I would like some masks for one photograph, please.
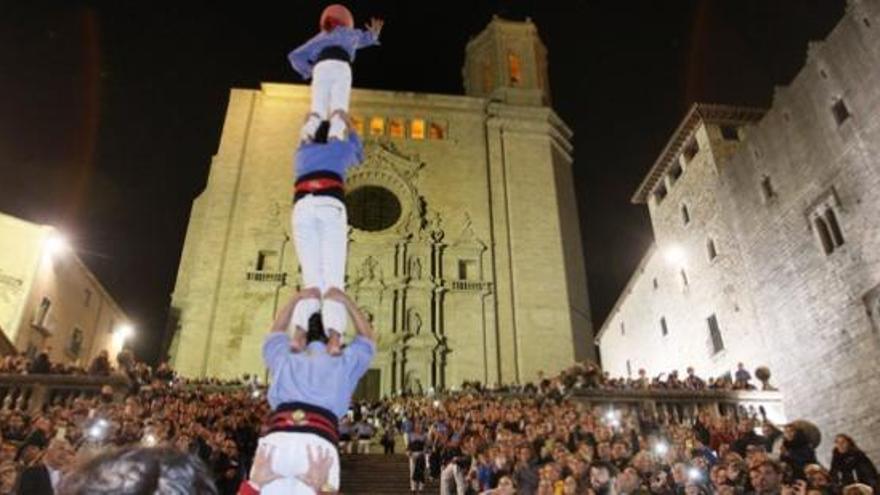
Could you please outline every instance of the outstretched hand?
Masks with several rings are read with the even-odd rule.
[[[331,468],[332,468],[334,461],[331,450],[323,447],[316,447],[314,452],[311,445],[307,445],[308,470],[305,473],[296,477],[301,481],[319,493],[336,491],[336,488],[327,486]]]
[[[282,477],[282,476],[274,472],[271,465],[271,460],[274,449],[267,445],[262,445],[257,450],[254,459],[250,475],[250,482],[258,487],[262,487],[271,482]]]
[[[365,26],[367,30],[374,34],[376,38],[378,38],[384,25],[384,20],[377,18],[371,18],[369,22]]]

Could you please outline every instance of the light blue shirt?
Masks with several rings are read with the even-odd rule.
[[[288,54],[288,59],[294,69],[306,80],[312,78],[312,71],[318,56],[323,49],[332,46],[337,46],[345,50],[349,56],[349,61],[354,62],[357,49],[379,44],[378,37],[372,32],[343,26],[339,26],[328,32],[322,31],[302,45]]]
[[[295,168],[294,174],[297,179],[316,172],[333,172],[345,181],[348,169],[358,165],[363,161],[363,145],[356,132],[349,132],[347,140],[331,140],[326,143],[303,143],[296,150],[294,164]]]
[[[271,382],[267,396],[270,405],[274,411],[280,404],[288,402],[301,402],[324,408],[332,412],[339,418],[347,412],[354,391],[360,379],[367,370],[375,353],[375,343],[364,337],[358,336],[347,346],[343,349],[341,356],[332,356],[327,353],[325,344],[318,342],[311,342],[304,351],[297,353],[291,352],[289,337],[285,332],[272,332],[266,337],[263,347],[263,355],[265,366],[270,370]]]

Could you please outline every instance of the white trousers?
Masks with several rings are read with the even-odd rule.
[[[323,295],[331,286],[344,290],[344,280],[346,268],[348,222],[346,208],[343,202],[331,196],[308,195],[296,201],[292,213],[292,228],[295,248],[298,256],[302,275],[303,288],[318,288]],[[332,330],[341,334],[345,331],[347,323],[347,314],[345,306],[341,302],[326,300],[322,303],[320,299],[308,298],[300,301],[295,307],[291,323],[308,331],[308,319],[314,313],[320,311],[326,332]]]
[[[440,481],[440,495],[449,495],[450,486],[454,483],[456,495],[464,495],[465,491],[465,477],[458,465],[452,462],[451,462],[441,470]]]
[[[344,119],[338,115],[330,115],[338,109],[348,114],[352,79],[351,65],[341,60],[324,60],[315,65],[313,69],[311,88],[311,112],[318,117],[310,116],[303,127],[303,138],[313,138],[316,131],[322,120],[330,120],[330,126],[328,138],[344,139],[346,125]]]
[[[309,466],[307,446],[310,446],[314,455],[318,455],[318,448],[329,449],[333,460],[327,482],[338,490],[340,483],[340,465],[338,453],[334,445],[318,435],[295,432],[275,432],[267,435],[259,440],[259,446],[268,445],[273,448],[271,463],[272,471],[283,477],[261,487],[260,495],[315,495],[315,490],[302,482],[297,477],[306,473]]]

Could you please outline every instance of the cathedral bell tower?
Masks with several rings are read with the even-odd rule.
[[[495,16],[486,28],[467,44],[463,74],[465,93],[469,96],[482,97],[511,104],[542,106],[550,106],[550,95],[547,70],[547,51],[538,34],[537,28],[528,17],[525,22],[505,20]]]

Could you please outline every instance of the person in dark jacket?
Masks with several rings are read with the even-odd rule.
[[[753,445],[766,447],[765,440],[763,437],[755,433],[754,428],[754,424],[752,420],[744,417],[738,424],[737,439],[730,445],[733,451],[744,457],[748,446]]]
[[[88,374],[99,376],[106,376],[110,374],[111,370],[109,359],[109,355],[106,350],[102,350],[94,359],[89,367]]]
[[[51,373],[52,364],[51,363],[48,350],[42,350],[36,357],[28,368],[28,374],[47,374]]]
[[[840,486],[845,486],[855,483],[860,483],[868,485],[874,489],[875,493],[880,489],[878,472],[874,464],[861,449],[859,449],[852,438],[844,434],[839,434],[835,438],[830,472],[833,480]]]
[[[71,464],[74,454],[74,450],[66,440],[55,439],[48,446],[42,461],[27,468],[20,474],[15,493],[23,495],[54,495],[62,479],[62,474]]]
[[[804,431],[791,425],[786,425],[783,431],[784,438],[780,457],[780,461],[786,463],[792,470],[792,474],[795,479],[805,479],[804,468],[809,464],[817,464],[814,447]]]

